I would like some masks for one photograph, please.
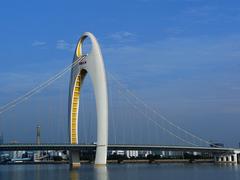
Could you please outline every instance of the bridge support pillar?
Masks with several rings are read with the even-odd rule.
[[[237,163],[237,154],[235,152],[232,156],[232,162]]]
[[[223,156],[223,162],[226,162],[226,156]]]
[[[70,151],[70,165],[72,168],[76,168],[80,167],[80,158],[79,151],[75,151],[77,150],[73,151]]]
[[[237,153],[234,152],[233,154],[225,154],[215,157],[214,156],[215,162],[226,163],[238,163]]]

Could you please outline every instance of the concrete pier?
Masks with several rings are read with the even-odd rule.
[[[81,163],[80,165],[80,158],[79,151],[70,151],[70,164],[71,168],[76,168],[80,167]]]
[[[240,152],[238,151],[233,151],[235,152],[224,154],[222,154],[214,157],[215,162],[220,163],[238,163],[238,154],[240,154]]]

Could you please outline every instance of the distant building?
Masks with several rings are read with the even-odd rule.
[[[10,158],[13,159],[22,159],[24,154],[27,152],[25,151],[12,151],[10,154]]]
[[[168,157],[172,156],[173,152],[172,154],[172,151],[162,151],[162,157]]]
[[[34,152],[32,151],[26,151],[26,152],[22,154],[22,158],[29,158],[30,160],[34,160]]]
[[[20,158],[20,156],[25,152],[15,151],[11,151],[9,154],[10,159],[15,159]],[[15,140],[14,140],[9,143],[11,144],[15,144],[19,143]]]
[[[127,150],[126,153],[126,155],[128,158],[135,157],[135,158],[138,157],[138,153],[139,154],[137,150]]]
[[[170,151],[170,155],[173,157],[178,158],[183,157],[183,154],[185,154],[181,151]]]
[[[195,156],[199,156],[203,153],[199,152],[193,152],[193,155]]]
[[[111,154],[114,155],[114,154],[117,155],[123,155],[121,156],[125,155],[124,151],[122,150],[118,150],[116,151],[112,151]]]
[[[36,130],[36,144],[40,145],[39,144],[41,143],[40,136],[40,127],[41,126],[37,125]]]
[[[153,154],[152,151],[140,150],[142,151],[138,151],[138,157],[143,157],[144,158],[148,156],[148,155],[152,155]]]
[[[36,130],[36,144],[39,145],[40,145],[41,142],[40,137],[40,127],[41,126],[37,125]],[[34,161],[39,161],[41,155],[41,151],[36,151],[34,154]]]

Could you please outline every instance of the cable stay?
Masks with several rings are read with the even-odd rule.
[[[159,124],[159,122],[150,117],[139,108],[130,101],[129,98],[126,98],[127,103],[128,103],[133,106],[136,110],[139,110],[137,111],[146,117],[146,118],[152,122],[157,126],[163,130],[164,131],[173,136],[179,140],[187,144],[194,146],[199,146],[196,144],[192,143],[189,141],[182,138],[166,128],[165,128]],[[125,95],[124,97],[126,97]]]
[[[212,143],[211,142],[200,137],[195,135],[187,130],[177,125],[172,122],[165,116],[157,110],[152,107],[149,105],[143,100],[137,96],[130,90],[117,79],[112,73],[108,72],[108,77],[109,77],[118,85],[119,89],[121,89],[125,92],[124,97],[127,98],[127,96],[128,96],[132,97],[137,102],[142,105],[148,110],[156,115],[162,120],[167,123],[171,126],[177,129],[185,134],[190,137],[206,145],[212,145]],[[160,128],[169,134],[170,134],[185,143],[195,146],[200,146],[196,143],[193,143],[180,137],[171,131],[161,126],[157,121],[150,117],[146,115],[146,112],[144,115],[147,119],[151,121]],[[144,113],[141,109],[139,110],[135,104],[130,101],[129,99],[125,99],[128,101],[126,102],[131,103],[131,105],[141,113],[143,114]],[[127,95],[126,97],[126,93]]]
[[[110,79],[117,87],[119,91],[118,91],[123,97],[125,102],[136,110],[137,110],[139,114],[146,118],[143,119],[147,121],[152,123],[155,127],[159,128],[164,132],[165,132],[176,139],[180,142],[192,146],[200,146],[200,144],[208,145],[212,145],[211,142],[200,137],[177,125],[171,121],[169,119],[156,109],[147,104],[144,100],[140,98],[136,95],[122,83],[111,73],[107,72]],[[85,54],[59,72],[51,77],[47,80],[40,84],[35,87],[21,96],[14,99],[8,103],[0,107],[0,114],[8,111],[14,108],[25,101],[31,99],[31,97],[40,92],[52,84],[61,77],[68,72],[87,56]],[[127,109],[127,111],[123,113],[122,112],[118,115],[125,119],[138,119],[134,113],[130,113]],[[117,141],[117,135],[116,130],[118,129],[114,117],[112,124],[113,132],[113,140],[115,144]],[[115,102],[111,99],[114,93],[109,87],[110,106],[113,106]],[[94,138],[88,136],[84,129],[84,136],[82,140],[86,143],[89,140]],[[82,106],[83,114],[86,114],[87,110],[86,106]],[[92,118],[92,113],[89,113],[89,115],[83,117],[84,119],[88,117],[88,118]],[[111,116],[115,115],[115,113],[109,110]],[[124,139],[126,135],[124,132],[123,139]],[[92,122],[87,122],[83,122],[87,124]],[[132,131],[133,127],[130,131],[132,135]],[[194,139],[198,142],[193,142]],[[189,138],[193,138],[190,141]],[[176,133],[181,133],[180,135]]]
[[[83,55],[71,64],[69,65],[61,71],[50,78],[48,80],[37,86],[23,95],[16,98],[8,103],[4,105],[0,108],[0,114],[6,112],[11,109],[17,105],[22,103],[23,102],[27,100],[37,93],[38,93],[44,89],[49,86],[64,75],[66,73],[74,67],[87,56],[85,55]]]

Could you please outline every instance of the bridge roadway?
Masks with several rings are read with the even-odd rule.
[[[144,145],[124,144],[109,144],[108,146],[108,150],[148,150],[155,151],[153,150],[164,151],[171,151],[192,152],[202,152],[223,153],[232,153],[236,150],[240,150],[239,149],[229,148],[206,147],[200,147],[180,146],[174,146],[154,145]],[[4,144],[0,145],[0,151],[15,151],[26,150],[30,151],[41,150],[67,150],[71,151],[74,150],[80,150],[78,151],[85,150],[96,150],[96,145],[92,144],[79,144],[75,145],[69,144],[39,144],[41,145],[33,144]]]

